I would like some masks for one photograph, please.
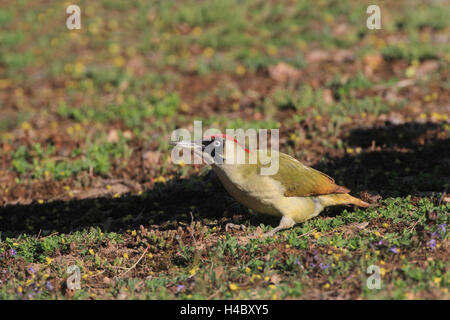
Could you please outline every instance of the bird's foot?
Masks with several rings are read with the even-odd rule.
[[[278,231],[287,229],[292,227],[295,225],[295,221],[291,218],[287,216],[283,216],[280,222],[279,226],[278,226],[267,232],[261,234],[260,232],[262,231],[258,230],[254,232],[254,233],[249,236],[249,238],[257,238],[261,237],[262,238],[273,237]]]
[[[231,223],[227,223],[225,226],[225,231],[228,232],[230,231],[230,229],[245,230],[245,226],[243,224],[239,225],[238,225]]]

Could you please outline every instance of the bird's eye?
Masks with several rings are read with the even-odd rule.
[[[214,145],[215,147],[219,147],[221,144],[222,143],[218,140],[216,140],[215,142],[214,140]]]

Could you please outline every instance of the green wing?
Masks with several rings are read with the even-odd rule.
[[[344,187],[337,185],[331,177],[319,171],[304,165],[300,162],[286,154],[279,152],[279,169],[277,173],[271,176],[274,179],[280,182],[286,189],[284,196],[289,197],[301,197],[339,193],[347,193],[351,191]]]

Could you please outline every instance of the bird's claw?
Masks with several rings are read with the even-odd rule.
[[[227,223],[225,226],[225,231],[228,232],[229,232],[230,228],[240,230],[245,230],[245,226],[241,224],[242,225],[238,225],[231,223]]]

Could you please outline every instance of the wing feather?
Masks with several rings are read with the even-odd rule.
[[[310,167],[303,165],[302,163],[286,154],[279,152],[279,169],[277,173],[271,176],[274,179],[280,182],[285,188],[284,196],[289,197],[304,197],[309,196],[342,193],[349,193],[350,190],[342,186],[337,185],[333,179],[327,175]]]

